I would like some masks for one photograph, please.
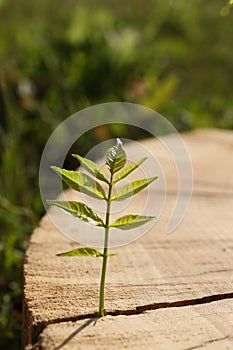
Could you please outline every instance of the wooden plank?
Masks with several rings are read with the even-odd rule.
[[[233,178],[231,175],[233,172],[233,162],[232,158],[233,148],[233,132],[228,130],[219,131],[219,130],[200,129],[192,132],[183,133],[182,137],[184,141],[191,158],[194,176],[194,193],[215,194],[213,193],[219,194],[223,193],[228,195],[233,193]],[[160,163],[166,176],[167,185],[169,190],[173,192],[177,190],[177,181],[178,183],[176,167],[170,156],[162,144],[151,139],[142,141],[142,145],[154,155]],[[128,148],[128,153],[133,152],[133,145]]]
[[[119,255],[109,259],[106,292],[106,309],[108,313],[132,314],[151,309],[180,306],[172,310],[184,310],[183,305],[190,305],[233,297],[233,254],[233,241],[232,218],[233,198],[231,191],[233,183],[231,158],[233,133],[202,131],[184,135],[194,161],[194,168],[196,177],[194,195],[187,215],[176,231],[170,235],[165,234],[165,227],[176,199],[172,193],[176,183],[170,174],[171,168],[165,157],[161,162],[171,178],[169,190],[171,194],[167,198],[165,208],[161,217],[151,231],[139,240],[131,244],[114,250]],[[95,314],[97,310],[101,261],[97,258],[84,258],[56,257],[56,253],[75,248],[77,244],[63,236],[45,216],[33,234],[25,258],[24,310],[25,314],[25,344],[31,344],[37,341],[38,336],[47,324],[72,321]],[[145,195],[141,192],[131,206],[135,211],[139,210]],[[157,152],[157,143],[144,140],[143,145],[150,146],[153,152]],[[61,331],[55,325],[47,328]],[[206,144],[211,148],[205,152]],[[156,310],[156,314],[166,310]],[[175,313],[173,317],[183,317]],[[198,181],[204,178],[210,181]],[[158,193],[155,200],[160,200]],[[66,335],[68,328],[64,327]],[[157,322],[152,321],[150,326]]]
[[[162,309],[148,312],[139,315],[123,316],[108,316],[97,321],[88,319],[75,322],[69,322],[53,325],[49,325],[42,333],[39,338],[40,350],[49,350],[60,349],[64,350],[93,349],[132,349],[182,350],[202,349],[209,350],[230,350],[233,346],[233,301],[225,300],[207,304],[189,307]]]
[[[108,312],[132,310],[145,305],[158,305],[165,302],[170,303],[201,298],[213,295],[222,295],[232,293],[233,273],[232,263],[233,241],[231,215],[228,210],[233,204],[233,199],[194,197],[188,215],[176,232],[169,236],[163,233],[163,225],[161,220],[151,232],[135,243],[115,250],[119,254],[109,260],[106,290],[106,308]],[[97,309],[99,282],[101,267],[101,261],[96,258],[85,258],[55,257],[56,253],[74,248],[76,244],[63,236],[48,223],[48,219],[44,218],[42,226],[34,232],[26,257],[25,274],[25,301],[30,312],[32,321],[32,327],[42,324],[68,319],[95,313]]]

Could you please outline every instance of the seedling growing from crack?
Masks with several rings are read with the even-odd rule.
[[[106,202],[106,211],[104,220],[95,213],[92,209],[82,202],[70,201],[65,201],[47,200],[48,204],[56,206],[71,214],[75,217],[94,226],[102,227],[105,231],[104,248],[102,252],[90,247],[76,249],[56,255],[61,256],[86,256],[99,257],[103,259],[102,266],[102,271],[100,284],[99,305],[98,317],[104,317],[104,293],[107,262],[108,257],[114,255],[108,252],[109,235],[111,227],[123,230],[133,229],[142,225],[155,218],[151,216],[143,216],[136,214],[129,214],[119,218],[111,223],[111,205],[113,201],[121,201],[134,195],[145,188],[158,177],[147,178],[134,181],[127,184],[114,194],[111,193],[115,185],[121,180],[126,177],[143,163],[148,158],[143,158],[135,163],[125,166],[127,161],[126,154],[119,139],[117,139],[117,143],[107,151],[105,160],[106,166],[109,172],[108,178],[101,169],[92,161],[75,154],[72,154],[92,176],[91,177],[79,171],[70,171],[53,166],[51,167],[62,179],[68,186],[77,191],[82,192],[90,196]],[[108,187],[107,194],[97,180],[105,182]]]

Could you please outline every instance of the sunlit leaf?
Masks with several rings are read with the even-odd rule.
[[[89,248],[88,247],[84,248],[80,248],[72,250],[67,252],[61,253],[56,254],[56,256],[86,256],[99,257],[103,257],[103,254],[97,250],[93,248]],[[118,254],[108,254],[105,256],[115,256]]]
[[[130,197],[134,195],[139,192],[145,188],[152,182],[159,177],[152,177],[152,178],[137,180],[128,184],[124,186],[112,197],[111,196],[111,201],[118,200],[120,201]]]
[[[148,158],[146,157],[144,158],[142,158],[142,159],[135,163],[130,164],[129,166],[120,171],[113,182],[114,183],[115,183],[126,177],[137,168]]]
[[[89,223],[96,226],[100,226],[104,227],[104,224],[101,218],[89,207],[85,204],[80,202],[72,201],[63,201],[49,200],[46,202],[50,205],[53,205],[58,207],[62,209],[76,217],[81,220]]]
[[[104,256],[97,250],[92,248],[88,248],[88,247],[86,248],[80,248],[72,250],[67,252],[56,254],[58,256],[88,256],[96,257],[100,257]]]
[[[123,168],[126,162],[126,154],[123,148],[122,147],[122,143],[118,138],[117,140],[117,144],[112,147],[107,151],[106,158],[106,164],[111,174],[113,174],[120,170],[122,168]]]
[[[99,183],[95,181],[89,176],[80,172],[67,170],[59,168],[55,166],[51,166],[51,169],[61,176],[63,181],[70,187],[75,190],[83,193],[95,198],[100,199],[106,199],[105,193],[104,190]]]
[[[112,224],[111,223],[110,227],[120,228],[119,229],[123,230],[127,230],[135,228],[145,224],[146,223],[154,219],[154,217],[150,216],[144,216],[136,215],[128,214],[130,215],[126,215],[118,219]]]
[[[72,154],[82,165],[86,170],[98,179],[103,181],[107,183],[108,183],[108,181],[101,169],[97,166],[97,164],[90,160],[82,157],[81,156],[76,154]]]

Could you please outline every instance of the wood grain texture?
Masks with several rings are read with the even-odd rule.
[[[184,139],[191,155],[194,171],[194,193],[188,213],[176,231],[170,235],[165,235],[165,227],[176,199],[177,180],[173,162],[169,160],[167,154],[156,141],[148,140],[141,142],[155,154],[158,154],[168,182],[168,194],[162,215],[151,231],[132,244],[112,250],[119,255],[109,260],[106,289],[106,312],[113,315],[98,321],[95,327],[89,326],[74,338],[87,349],[110,348],[153,348],[151,344],[156,344],[156,349],[194,349],[200,347],[207,349],[230,349],[229,344],[233,345],[230,336],[233,332],[232,321],[233,273],[233,236],[232,219],[233,197],[233,164],[232,160],[233,140],[233,132],[211,131],[205,130],[185,134]],[[40,349],[54,349],[78,327],[84,325],[87,320],[80,320],[94,315],[97,311],[101,260],[97,258],[84,258],[56,257],[56,253],[75,248],[78,245],[61,234],[46,215],[32,235],[25,258],[24,273],[25,278],[24,291],[24,330],[25,344],[29,350],[33,343],[37,343],[39,334],[43,331],[40,341]],[[140,203],[144,201],[145,194],[141,193],[132,204],[135,211],[140,210]],[[82,349],[74,346],[71,340],[63,349]],[[148,343],[142,344],[143,332],[147,333]],[[220,331],[216,324],[217,320],[222,327]],[[160,200],[159,193],[156,193],[155,200]],[[117,342],[110,342],[110,334]],[[127,329],[127,338],[122,334]],[[155,310],[143,314],[144,310]],[[102,330],[104,339],[99,338]],[[91,334],[85,337],[86,330]],[[139,324],[143,328],[140,334]]]
[[[233,304],[230,300],[225,300],[203,305],[174,308],[162,309],[154,311],[149,311],[139,315],[123,316],[107,316],[97,321],[88,319],[75,322],[67,322],[54,325],[49,325],[42,333],[39,338],[41,350],[46,350],[61,349],[65,350],[98,349],[154,349],[163,350],[167,349],[182,350],[200,349],[219,350],[231,350],[233,337],[232,333],[233,321]]]

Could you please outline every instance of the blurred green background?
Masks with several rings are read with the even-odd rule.
[[[24,253],[29,236],[43,212],[38,185],[38,171],[41,153],[49,136],[58,124],[76,111],[94,104],[110,101],[125,101],[141,104],[156,110],[170,120],[179,131],[202,127],[233,128],[233,100],[232,89],[233,77],[232,12],[224,0],[146,0],[79,0],[33,0],[0,0],[0,182],[0,349],[19,349],[21,333],[22,266]],[[107,138],[122,135],[132,138],[128,129],[112,127],[98,127],[80,140],[79,153],[84,154],[94,144]],[[140,138],[146,136],[138,131],[134,136]]]

